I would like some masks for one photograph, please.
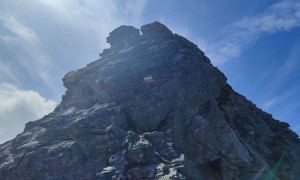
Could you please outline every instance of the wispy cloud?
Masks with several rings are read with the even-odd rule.
[[[0,14],[0,21],[2,25],[8,32],[7,34],[1,35],[1,37],[5,37],[4,42],[0,42],[0,44],[9,49],[5,49],[12,52],[2,52],[2,56],[4,56],[0,58],[0,68],[5,71],[0,71],[0,75],[4,77],[9,77],[12,82],[20,85],[21,79],[16,75],[19,73],[14,73],[19,66],[19,70],[23,70],[23,73],[29,74],[32,77],[37,77],[42,79],[41,73],[42,74],[48,73],[47,69],[49,68],[50,62],[46,54],[39,47],[39,40],[36,34],[32,29],[21,22],[16,18],[11,15],[7,14]],[[15,53],[9,57],[4,57],[8,53]],[[6,80],[0,79],[4,82]],[[51,87],[51,85],[48,86]]]
[[[298,39],[291,48],[290,52],[282,63],[277,66],[271,68],[262,75],[258,80],[256,84],[257,89],[265,86],[264,94],[264,98],[259,106],[273,114],[275,118],[286,121],[290,124],[292,129],[300,135],[299,124],[299,115],[300,103],[298,98],[300,89],[300,84],[298,81],[299,77],[300,60],[299,62],[300,52],[300,40],[297,36]]]
[[[40,2],[40,6],[47,11],[47,13],[51,14],[51,20],[55,21],[58,24],[62,25],[62,27],[74,28],[77,32],[81,32],[81,35],[87,38],[88,42],[91,35],[96,39],[99,44],[95,44],[101,48],[107,47],[106,40],[108,33],[118,26],[125,24],[136,25],[140,25],[141,15],[147,2],[146,0],[134,1],[136,0],[121,1],[99,0],[81,1],[72,1],[68,0],[66,1],[58,0],[56,1],[44,1]]]
[[[299,74],[300,63],[299,59],[300,55],[300,38],[293,46],[289,55],[282,65],[277,69],[276,73],[277,75],[275,79],[275,83],[279,83],[279,81],[283,81],[281,80],[291,75],[292,74],[296,75]]]
[[[295,95],[297,95],[300,88],[300,87],[296,86],[295,87],[291,87],[286,90],[282,93],[274,95],[270,98],[266,100],[264,104],[262,106],[263,109],[266,110],[276,109],[278,112],[275,114],[285,114],[284,110],[285,111],[288,109],[292,110],[294,106],[296,106],[300,105],[300,103],[294,99]],[[285,104],[285,107],[282,107],[283,104]]]
[[[275,97],[274,97],[270,99],[269,99],[264,103],[262,107],[264,110],[268,110],[274,106],[278,101],[278,100],[281,98],[277,96]]]
[[[0,144],[14,137],[18,133],[22,132],[25,123],[31,120],[35,120],[40,118],[46,114],[50,113],[56,107],[56,102],[44,98],[38,93],[34,91],[30,90],[26,90],[20,89],[12,84],[4,83],[0,83],[0,122],[1,126],[0,131]]]
[[[300,2],[292,0],[287,0],[277,3],[273,4],[268,8],[263,13],[252,16],[244,17],[239,21],[231,25],[224,29],[222,33],[217,37],[218,41],[212,44],[210,42],[207,46],[206,53],[211,59],[215,65],[219,65],[238,57],[243,50],[247,47],[253,43],[261,36],[265,33],[275,33],[284,31],[288,31],[296,27],[300,27]]]
[[[271,97],[266,100],[265,101],[261,106],[263,110],[267,110],[268,112],[272,113],[275,118],[282,120],[289,123],[290,124],[292,129],[300,135],[300,130],[295,126],[299,126],[299,118],[300,112],[299,114],[300,103],[298,99],[297,99],[300,89],[300,85],[299,83],[297,84],[286,86],[285,89],[276,93],[272,92],[270,92],[266,93],[271,95]],[[272,86],[271,89],[273,88],[275,89],[279,87],[273,86]]]
[[[28,27],[16,20],[13,16],[6,14],[0,14],[0,20],[5,28],[6,28],[16,35],[21,39],[24,40],[28,43],[32,43],[36,41],[36,36],[34,32]],[[13,38],[13,36],[2,36],[8,38]]]
[[[2,61],[1,60],[0,58],[0,82],[3,81],[12,81],[19,85],[21,84],[21,83],[15,74],[15,72],[14,74],[11,70],[13,69],[9,67],[9,65]]]
[[[292,47],[290,53],[280,65],[271,68],[263,74],[261,76],[257,81],[256,86],[258,88],[264,83],[265,83],[265,85],[267,80],[268,87],[268,94],[274,94],[278,93],[279,89],[282,88],[286,90],[286,91],[290,91],[290,88],[294,86],[297,87],[297,84],[293,81],[291,80],[299,78],[299,73],[300,63],[299,59],[300,55],[300,38]]]

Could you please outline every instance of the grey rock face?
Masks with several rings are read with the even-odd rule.
[[[300,177],[300,142],[298,136],[288,128],[288,124],[280,122],[258,108],[244,97],[235,92],[227,83],[224,74],[211,65],[210,61],[197,46],[181,36],[174,34],[165,26],[157,22],[142,26],[141,31],[131,26],[122,26],[111,32],[107,40],[112,46],[99,55],[103,58],[89,64],[84,68],[69,73],[62,79],[67,90],[60,105],[50,114],[39,120],[27,123],[25,130],[14,139],[0,146],[0,179],[149,179],[262,179],[266,178],[281,179],[296,179]]]
[[[173,35],[173,33],[164,25],[156,21],[156,22],[142,26],[141,28],[141,32],[142,32],[144,37],[149,38],[151,38],[153,40],[161,40],[172,39]]]
[[[135,43],[139,37],[139,30],[131,26],[127,26],[123,25],[121,26],[109,33],[109,37],[107,37],[107,41],[111,46],[111,48],[117,48],[115,47],[122,48],[129,46],[131,44]]]

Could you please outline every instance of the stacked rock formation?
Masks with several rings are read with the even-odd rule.
[[[273,119],[271,115],[258,108],[244,97],[233,90],[227,83],[224,74],[217,69],[197,46],[181,36],[173,33],[165,26],[158,21],[141,27],[141,31],[131,26],[122,26],[112,31],[107,39],[111,46],[100,54],[101,58],[81,69],[69,73],[62,79],[67,90],[60,104],[53,112],[39,120],[27,123],[25,130],[14,139],[0,146],[0,179],[46,179],[50,180],[63,179],[262,179],[266,178],[281,179],[296,179],[300,177],[300,142],[298,136],[290,130],[288,124]]]

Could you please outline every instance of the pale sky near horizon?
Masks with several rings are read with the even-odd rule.
[[[207,1],[203,0],[194,1],[166,0],[162,1],[154,0],[90,0],[86,1],[80,0],[0,0],[0,144],[14,137],[23,130],[26,122],[38,119],[51,112],[60,101],[65,91],[61,79],[67,72],[83,67],[87,64],[99,58],[98,54],[105,48],[110,46],[105,42],[109,32],[121,25],[130,25],[140,28],[143,24],[159,21],[169,27],[172,31],[185,37],[196,44],[227,77],[230,85],[236,90],[265,111],[272,114],[274,118],[289,123],[294,131],[300,135],[300,0],[230,0],[226,1],[216,0]]]

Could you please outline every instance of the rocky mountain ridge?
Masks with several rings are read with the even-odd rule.
[[[62,79],[67,90],[60,105],[50,114],[39,120],[27,123],[25,130],[14,139],[0,146],[0,179],[129,179],[296,179],[300,177],[300,142],[298,136],[290,130],[288,124],[273,119],[271,115],[258,108],[244,97],[233,90],[227,83],[225,75],[212,65],[209,59],[197,46],[180,35],[174,34],[165,26],[158,21],[141,27],[141,31],[131,26],[120,26],[109,34],[107,41],[111,46],[100,54],[101,58],[81,69],[69,73]]]

